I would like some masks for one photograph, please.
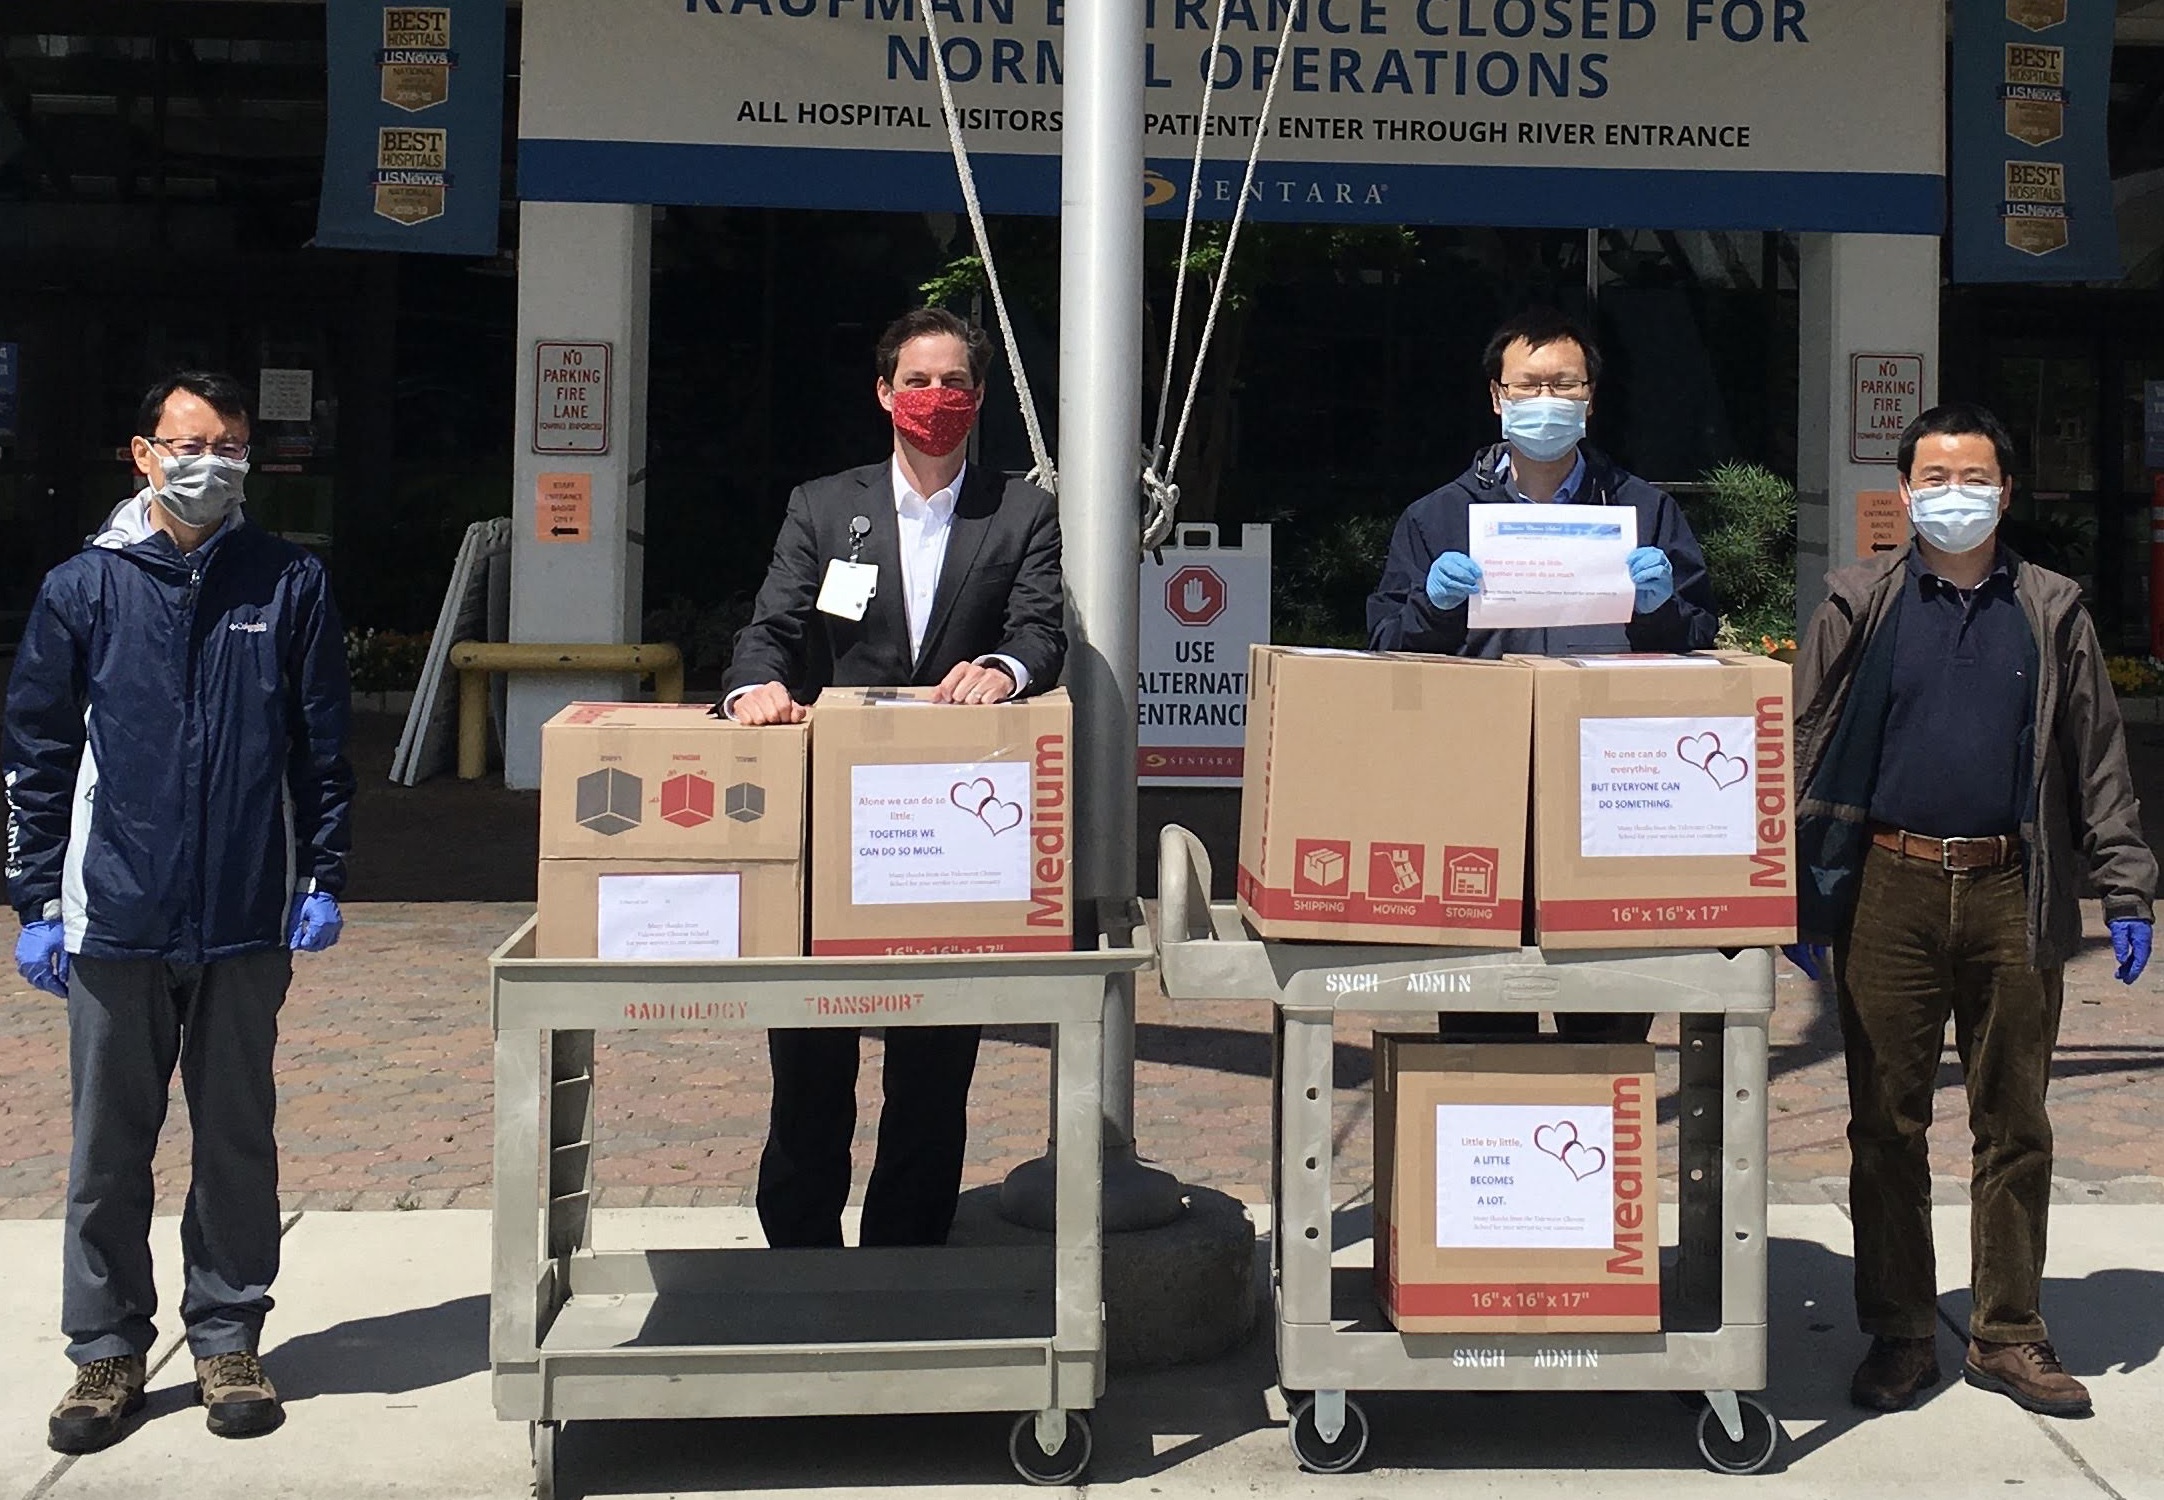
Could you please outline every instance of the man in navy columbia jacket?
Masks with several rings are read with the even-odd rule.
[[[152,1162],[176,1061],[183,1076],[193,1138],[193,1175],[181,1231],[186,1275],[181,1310],[211,1431],[236,1437],[276,1427],[281,1408],[255,1356],[280,1252],[272,1056],[294,950],[319,951],[337,940],[353,778],[345,753],[349,698],[342,632],[322,565],[307,552],[250,524],[240,509],[250,430],[244,393],[229,377],[188,373],[158,383],[144,400],[131,450],[148,487],[116,512],[103,533],[46,577],[25,627],[6,700],[0,755],[7,795],[8,897],[25,924],[15,957],[24,979],[68,1002],[73,1138],[66,1219],[62,1321],[78,1376],[48,1424],[53,1448],[88,1452],[119,1439],[125,1417],[141,1407],[156,1301],[147,1239],[153,1204]]]

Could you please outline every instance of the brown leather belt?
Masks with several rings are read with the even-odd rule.
[[[2023,849],[2022,839],[2015,835],[1941,839],[1916,834],[1881,825],[1872,828],[1872,840],[1875,845],[1904,857],[1935,863],[1948,872],[1961,872],[2001,867],[2020,859]]]

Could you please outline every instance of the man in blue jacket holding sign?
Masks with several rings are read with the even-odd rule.
[[[1367,607],[1370,649],[1491,658],[1509,654],[1567,656],[1702,650],[1714,645],[1719,622],[1701,550],[1681,509],[1669,494],[1620,468],[1585,442],[1588,418],[1601,370],[1601,354],[1588,330],[1556,311],[1535,308],[1507,322],[1494,333],[1484,354],[1491,404],[1504,440],[1479,452],[1467,473],[1409,506],[1395,529],[1382,578]],[[1482,590],[1482,569],[1470,554],[1473,505],[1567,504],[1631,509],[1638,546],[1627,555],[1634,610],[1627,623],[1490,630],[1469,629],[1469,601]],[[1558,1031],[1575,1039],[1644,1039],[1650,1017],[1581,1015],[1559,1015]],[[1446,1036],[1503,1035],[1537,1031],[1537,1014],[1452,1013],[1441,1018]]]
[[[70,1454],[109,1446],[142,1404],[156,1301],[148,1239],[154,1199],[152,1165],[176,1062],[182,1074],[193,1139],[193,1173],[181,1229],[186,1278],[181,1311],[210,1431],[235,1438],[274,1429],[282,1410],[256,1353],[280,1257],[273,1054],[294,951],[321,951],[337,941],[354,778],[345,753],[350,698],[342,632],[322,564],[302,549],[249,524],[240,507],[250,445],[247,399],[230,377],[186,372],[157,383],[143,401],[131,449],[146,486],[84,550],[47,575],[28,618],[7,694],[0,751],[7,797],[6,882],[24,925],[14,956],[24,979],[68,1004],[73,1139],[66,1214],[62,1320],[78,1375],[49,1421],[49,1445]]]
[[[1508,654],[1556,656],[1701,650],[1713,646],[1719,623],[1701,549],[1678,504],[1668,493],[1624,470],[1584,442],[1602,357],[1588,330],[1557,312],[1535,309],[1507,322],[1492,336],[1484,356],[1492,408],[1500,421],[1503,441],[1480,452],[1464,475],[1412,504],[1397,525],[1381,580],[1367,607],[1370,649],[1493,658]],[[1470,506],[1515,503],[1627,507],[1635,513],[1638,547],[1627,556],[1635,608],[1627,624],[1477,631],[1468,629],[1468,605],[1482,587],[1481,569],[1470,555]]]

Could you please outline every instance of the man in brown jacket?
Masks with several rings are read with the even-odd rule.
[[[1796,678],[1803,942],[1830,944],[1850,1090],[1851,1195],[1859,1324],[1873,1342],[1852,1384],[1852,1400],[1871,1410],[1898,1410],[1939,1379],[1927,1129],[1946,1025],[1952,1017],[1974,1134],[1969,1382],[2048,1416],[2087,1415],[2091,1398],[2055,1356],[2040,1309],[2053,1145],[2045,1101],[2062,1002],[2062,965],[2080,947],[2083,886],[2101,895],[2123,982],[2132,985],[2148,958],[2157,863],[2143,841],[2121,723],[2101,648],[2075,582],[2017,558],[1996,539],[2014,456],[2006,429],[1985,409],[1951,404],[1928,411],[1905,432],[1897,455],[1915,537],[1912,546],[1837,572],[1807,631]],[[1819,948],[1799,947],[1790,954],[1816,979]]]

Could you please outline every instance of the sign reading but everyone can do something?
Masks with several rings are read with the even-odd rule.
[[[1938,234],[1943,222],[1942,26],[1890,0],[1300,0],[1281,50],[1289,0],[1226,0],[1224,39],[1212,46],[1215,0],[1146,0],[1144,203],[1161,215],[1182,213],[1197,132],[1206,136],[1199,214],[1229,216],[1256,132],[1267,131],[1249,211],[1266,219],[1581,227],[1588,224]],[[524,9],[519,188],[527,199],[891,210],[951,210],[961,207],[920,0],[527,0]],[[995,213],[1057,213],[1066,0],[932,0],[985,207]],[[1207,125],[1197,114],[1205,75],[1218,89]],[[1267,127],[1259,109],[1273,78],[1279,93]]]

